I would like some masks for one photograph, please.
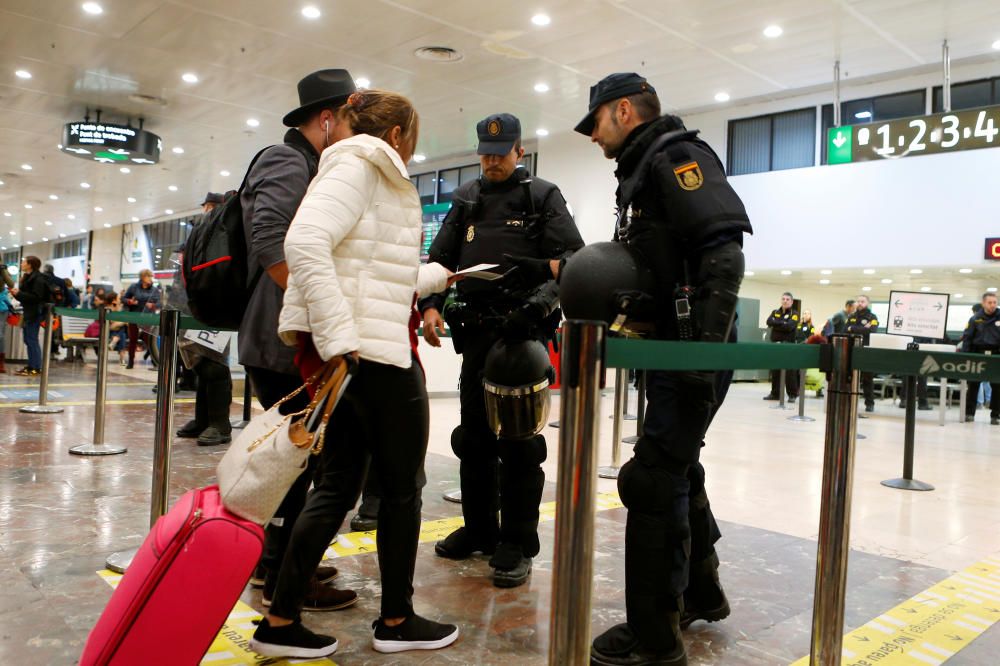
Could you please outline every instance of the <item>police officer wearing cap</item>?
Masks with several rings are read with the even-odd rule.
[[[545,438],[538,434],[522,439],[498,438],[487,417],[483,371],[491,349],[500,338],[548,340],[559,322],[558,294],[552,266],[584,245],[557,185],[528,175],[517,163],[522,156],[520,120],[504,112],[489,116],[477,124],[482,176],[455,189],[452,207],[430,249],[430,259],[456,272],[480,264],[498,264],[501,280],[466,279],[458,283],[455,303],[445,310],[445,293],[436,294],[420,301],[424,337],[432,346],[441,346],[438,334],[444,330],[442,315],[448,321],[456,352],[463,354],[460,382],[461,421],[452,434],[452,447],[459,459],[464,525],[435,546],[438,556],[462,560],[477,552],[492,555],[493,581],[498,588],[522,585],[531,573],[531,558],[539,552],[537,529],[544,476],[541,464],[547,457]]]
[[[744,270],[742,235],[752,232],[744,206],[727,181],[722,163],[712,149],[674,115],[660,115],[660,103],[653,86],[637,73],[610,74],[591,88],[589,111],[575,129],[599,145],[607,158],[616,160],[618,220],[615,237],[652,272],[654,336],[660,339],[734,342],[733,320]],[[724,397],[732,377],[732,372],[648,371],[644,432],[635,446],[635,456],[621,468],[618,478],[619,494],[628,511],[625,539],[626,622],[601,633],[592,643],[591,664],[607,665],[687,664],[681,630],[695,620],[718,621],[729,615],[729,606],[717,575],[719,561],[713,545],[721,537],[704,489],[705,477],[699,458],[705,432]],[[570,307],[571,292],[593,290],[600,278],[571,280],[573,258],[566,266],[561,282],[567,317],[578,318]]]

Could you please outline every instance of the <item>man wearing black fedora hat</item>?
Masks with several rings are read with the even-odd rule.
[[[240,192],[249,268],[248,280],[253,290],[239,330],[239,358],[251,379],[258,399],[267,410],[304,383],[294,362],[295,350],[277,338],[278,321],[288,277],[283,245],[286,233],[312,179],[316,173],[321,152],[337,141],[351,135],[350,129],[336,118],[336,111],[356,89],[352,75],[344,69],[327,69],[311,73],[298,83],[299,106],[284,116],[283,123],[289,128],[282,142],[263,151],[250,167],[244,188]],[[267,529],[266,551],[251,583],[264,585],[264,603],[268,604],[295,520],[302,509],[313,472],[311,465],[293,486]],[[333,566],[321,566],[311,583],[304,610],[333,610],[353,605],[358,597],[353,591],[335,589],[324,584],[338,574]],[[307,397],[304,392],[281,406],[282,413],[291,413],[306,407]]]

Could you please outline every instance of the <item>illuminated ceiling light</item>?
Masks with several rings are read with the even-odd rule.
[[[989,292],[994,293],[998,291],[997,287],[990,287],[985,291]]]
[[[764,36],[770,38],[777,38],[783,34],[783,30],[780,26],[776,25],[771,25],[766,27],[763,31]]]
[[[260,121],[258,119],[254,118],[248,118],[246,121],[246,125],[250,127],[255,128],[259,126],[260,125]]]
[[[866,110],[855,113],[855,118],[863,120],[872,118],[872,112]]]
[[[992,47],[995,50],[1000,50],[1000,40],[996,40],[998,41],[993,42]]]
[[[725,92],[719,92],[714,96],[715,101],[722,103],[730,101],[730,95]]]
[[[872,275],[876,273],[876,269],[864,269],[863,272],[866,275]]]
[[[136,203],[136,198],[131,196],[127,198],[128,203]]]
[[[88,230],[85,228],[80,228],[80,232],[83,233],[84,233]]]
[[[4,185],[4,181],[0,180],[0,186]]]
[[[220,170],[219,175],[223,177],[229,177],[231,173],[227,170]]]
[[[84,189],[88,189],[92,186],[89,183],[85,182],[81,182],[79,186]]]
[[[820,281],[819,279],[819,284],[824,285],[829,285],[831,281],[828,279],[821,279]]]
[[[32,204],[26,204],[28,203],[24,204],[24,208],[27,209],[31,209],[33,208]]]
[[[171,209],[166,209],[164,214],[171,215],[175,212]]]
[[[6,212],[6,211],[3,213],[4,217],[12,217],[12,215],[10,212]]]
[[[31,245],[33,245],[33,241],[27,241],[27,243],[26,244],[30,246]]]
[[[916,275],[921,274],[923,273],[922,269],[915,268],[910,270],[910,274]]]
[[[184,151],[185,152],[183,148],[179,146],[176,146],[172,148],[172,152],[175,154],[184,154]]]
[[[829,269],[824,269],[820,271],[821,275],[831,275],[833,271]]]
[[[64,233],[60,233],[59,236],[61,238],[65,238],[66,236],[66,234]]]
[[[0,246],[0,250],[7,250],[7,247],[5,246]]]
[[[752,271],[745,271],[744,276],[747,277],[751,277],[755,275],[756,274]]]
[[[892,284],[893,280],[892,279],[884,278],[886,279],[882,279],[881,282],[883,284]]]
[[[922,286],[924,287],[921,287],[920,291],[925,292],[929,292],[931,291],[931,287],[927,286]]]
[[[551,22],[551,18],[547,15],[542,13],[534,15],[531,19],[531,21],[534,25],[543,27],[548,26]]]
[[[132,222],[139,222],[140,217],[134,216],[131,219]]]
[[[47,220],[43,223],[47,226],[51,226],[54,224],[50,221]]]
[[[536,130],[536,135],[540,137],[544,137],[549,135],[549,131],[548,130],[543,128],[540,128]]]
[[[29,226],[26,226],[25,229],[27,231],[33,231],[33,227]]]
[[[31,73],[25,70],[18,70],[14,73],[18,78],[26,80],[31,79],[32,77]]]
[[[52,194],[50,194],[48,198],[54,201],[59,199],[58,195]]]
[[[549,85],[543,82],[539,82],[534,85],[534,90],[539,93],[547,93],[550,89]]]
[[[967,268],[961,268],[960,270],[959,268],[959,273],[964,274],[969,274],[973,272],[973,269]]]
[[[788,276],[792,274],[792,271],[788,270],[784,270],[780,271],[780,274],[784,276]]]
[[[111,228],[112,225],[109,223],[104,223],[103,226],[105,228]]]
[[[168,188],[168,190],[172,192],[176,192],[178,191],[178,187],[175,185],[169,185]]]
[[[862,289],[863,292],[870,292],[872,289],[872,287],[868,286],[863,286]]]
[[[188,72],[182,75],[182,80],[187,83],[194,84],[199,82],[199,78],[196,74]]]
[[[131,172],[130,168],[126,167],[121,167],[120,170],[120,172],[124,174],[128,174]]]
[[[313,20],[317,19],[321,17],[321,11],[315,6],[310,5],[302,8],[301,12],[302,16],[308,19]]]
[[[371,82],[368,78],[361,77],[355,80],[356,88],[367,89],[371,87]]]
[[[21,169],[26,171],[30,171],[32,170],[32,166],[26,163],[21,165]]]
[[[48,237],[42,237],[42,241],[44,242],[48,242]]]
[[[9,233],[9,235],[14,236],[16,236],[16,231],[11,230]]]
[[[952,296],[954,296],[954,298],[960,299],[964,297],[964,294],[960,293],[956,293]]]
[[[77,217],[73,214],[68,214],[67,217],[71,220],[75,220],[76,218]]]
[[[94,2],[85,2],[82,6],[83,10],[87,13],[93,15],[99,15],[103,13],[103,8],[98,3]]]
[[[103,208],[99,206],[97,206],[93,208],[95,212],[103,212]]]
[[[57,149],[62,150],[64,148],[63,144],[57,144]]]
[[[422,154],[417,154],[413,155],[413,160],[418,163],[423,162],[426,160],[426,156]],[[228,176],[228,172],[224,172],[227,174]]]

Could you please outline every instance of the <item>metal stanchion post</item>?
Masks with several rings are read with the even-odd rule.
[[[166,513],[169,496],[170,453],[173,436],[173,408],[177,362],[177,345],[180,316],[179,310],[166,309],[160,312],[160,338],[162,342],[160,361],[158,368],[158,386],[156,408],[156,422],[154,436],[153,466],[150,513],[150,529],[159,518]],[[107,558],[106,565],[108,569],[121,573],[126,570],[136,552],[136,549],[114,553]]]
[[[811,417],[805,416],[805,390],[806,376],[807,370],[804,368],[800,370],[798,414],[787,418],[796,422],[812,422],[816,420]]]
[[[923,491],[929,491],[934,489],[933,485],[913,479],[913,466],[915,439],[916,397],[917,380],[914,375],[905,376],[906,395],[905,412],[904,457],[904,468],[902,478],[896,478],[882,481],[881,484],[885,486],[900,489]]]
[[[852,366],[851,350],[860,345],[861,337],[835,335],[831,337],[832,353],[832,370],[829,383],[820,517],[811,640],[810,664],[820,666],[837,666],[841,664],[851,508],[859,376]]]
[[[627,387],[627,369],[617,369],[615,376],[614,410],[613,419],[612,446],[612,465],[598,468],[598,477],[608,479],[617,479],[621,463],[621,435],[622,423],[625,407]]]
[[[109,323],[107,319],[107,309],[103,305],[98,308],[98,315],[99,331],[97,353],[97,381],[95,403],[93,438],[91,442],[76,446],[69,449],[70,454],[85,456],[99,456],[121,454],[127,452],[127,447],[117,445],[113,446],[104,443],[104,428],[105,422],[109,343]]]
[[[599,429],[598,419],[605,335],[605,325],[592,322],[568,321],[564,326],[562,365],[563,371],[559,446],[555,534],[550,619],[549,666],[589,663],[594,531],[595,495],[594,471],[596,467]]]
[[[626,421],[634,421],[638,419],[637,414],[633,414],[628,411],[629,407],[629,397],[631,384],[629,380],[629,372],[626,370],[625,377],[625,391],[623,411],[623,419]],[[641,395],[639,400],[641,403]]]
[[[960,380],[959,385],[960,389],[959,410],[959,421],[964,423],[966,414],[966,403],[969,398],[968,393],[968,382],[965,380]],[[972,399],[976,400],[978,396],[973,396]]]
[[[786,390],[785,386],[786,380],[786,370],[782,368],[779,372],[779,403],[771,407],[771,409],[776,409],[783,410],[787,409],[786,404]]]
[[[29,405],[21,407],[19,411],[24,413],[49,414],[62,413],[64,409],[58,406],[51,406],[47,405],[48,378],[50,366],[51,349],[53,333],[53,304],[47,303],[43,305],[45,326],[44,340],[38,402],[36,405]]]
[[[946,418],[948,397],[949,389],[948,378],[944,377],[940,377],[939,380],[940,384],[939,393],[939,425],[944,427]]]
[[[235,429],[245,428],[249,423],[251,419],[251,413],[253,394],[251,380],[249,374],[245,372],[244,377],[244,393],[243,402],[242,419],[231,419],[231,427]]]
[[[638,399],[637,414],[636,435],[627,437],[622,440],[625,444],[635,445],[643,434],[644,423],[646,403],[646,370],[638,370]]]

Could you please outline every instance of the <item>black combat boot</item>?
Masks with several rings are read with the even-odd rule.
[[[591,666],[687,666],[687,657],[679,626],[679,614],[675,612],[670,614],[673,643],[671,648],[660,650],[653,650],[642,646],[632,629],[627,623],[616,625],[599,636],[593,641],[591,649]]]
[[[435,544],[435,551],[438,556],[457,560],[466,559],[476,552],[480,552],[485,555],[492,555],[496,549],[496,540],[484,539],[474,534],[465,527],[460,527],[445,538]]]
[[[508,588],[516,587],[525,583],[530,575],[532,568],[532,559],[523,555],[523,550],[520,546],[508,543],[500,543],[494,555],[490,560],[488,565],[494,569],[493,579],[495,587]]]
[[[680,616],[680,628],[685,629],[697,620],[703,620],[707,622],[715,622],[727,618],[730,613],[730,606],[721,585],[718,574],[719,561],[717,554],[713,553],[710,557],[697,563],[691,563],[688,587],[684,594],[684,608]]]

